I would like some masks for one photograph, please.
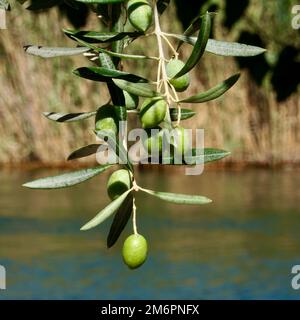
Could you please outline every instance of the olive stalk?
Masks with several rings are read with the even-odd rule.
[[[158,1],[154,0],[154,17],[155,29],[154,33],[156,36],[158,48],[159,55],[158,74],[159,74],[158,79],[158,87],[159,89],[159,85],[160,81],[161,81],[164,87],[164,93],[166,97],[168,105],[170,106],[170,105],[173,101],[173,99],[169,89],[169,85],[165,62],[166,61],[164,53],[163,45],[162,41],[163,37],[163,33],[160,26],[159,17],[157,6],[157,2]],[[172,123],[169,108],[168,108],[166,113],[166,117],[165,119],[168,126],[172,129]]]
[[[159,59],[157,75],[157,88],[159,92],[164,85],[165,94],[169,107],[172,102],[176,102],[178,110],[178,117],[177,121],[176,126],[179,126],[181,119],[181,108],[179,102],[178,104],[179,99],[176,91],[172,84],[170,84],[167,74],[166,69],[166,60],[163,47],[162,39],[165,41],[172,51],[176,60],[178,57],[178,53],[172,45],[168,39],[165,34],[161,29],[159,20],[159,16],[157,6],[157,1],[155,0],[154,3],[154,17],[155,29],[154,34],[156,35],[158,47],[159,55]],[[166,122],[171,129],[173,128],[169,109],[168,107],[166,115]],[[174,98],[170,91],[170,87],[174,95]]]
[[[132,218],[133,222],[133,230],[135,235],[138,235],[137,227],[136,218],[136,208],[135,201],[135,197],[133,197],[133,220]]]

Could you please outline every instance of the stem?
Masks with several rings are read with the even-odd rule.
[[[154,0],[154,13],[155,29],[154,33],[155,33],[157,40],[159,55],[159,67],[157,72],[161,74],[161,78],[164,88],[164,94],[167,100],[169,106],[172,102],[172,97],[170,93],[169,88],[168,77],[166,71],[165,59],[163,47],[162,40],[163,33],[162,33],[159,20],[159,16],[157,6],[157,2],[158,1]],[[172,122],[171,120],[169,108],[168,107],[166,114],[165,120],[168,126],[172,129]]]
[[[133,197],[133,230],[135,235],[138,235],[137,229],[136,218],[136,208],[135,201],[135,197]]]
[[[181,118],[181,106],[179,102],[178,103],[179,99],[179,98],[175,89],[171,84],[171,88],[174,94],[176,100],[178,112],[177,120],[176,124],[177,128],[180,124]]]
[[[177,59],[179,54],[175,49],[167,37],[163,34],[162,33],[162,38],[163,38],[170,48],[174,55],[175,59]]]

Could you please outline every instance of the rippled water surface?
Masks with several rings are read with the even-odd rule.
[[[23,189],[20,185],[26,181],[59,172],[40,170],[31,172],[0,172],[0,263],[7,269],[7,291],[0,290],[0,299],[14,298],[19,299],[204,299],[287,299],[299,299],[300,292],[291,288],[291,267],[300,262],[300,172],[284,171],[250,170],[241,172],[229,171],[206,171],[203,175],[195,177],[185,176],[183,171],[142,171],[138,176],[139,183],[151,189],[187,193],[198,193],[209,197],[215,201],[207,206],[179,206],[166,203],[146,195],[139,195],[137,200],[139,231],[148,238],[150,249],[148,261],[141,269],[129,271],[123,264],[120,253],[122,241],[131,231],[130,224],[116,246],[109,250],[105,246],[107,234],[111,220],[88,232],[80,232],[79,228],[108,203],[105,188],[107,173],[83,184],[69,189],[50,191],[39,191]]]

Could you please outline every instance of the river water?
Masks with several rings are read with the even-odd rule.
[[[59,170],[39,170],[27,172],[9,171],[0,171],[0,264],[6,268],[7,278],[7,290],[0,290],[0,299],[194,299],[299,299],[300,291],[294,290],[291,285],[292,276],[291,269],[293,265],[300,264],[300,172],[292,170],[274,171],[261,169],[241,171],[206,171],[199,177],[184,176],[184,171],[170,171],[145,170],[138,173],[138,184],[154,190],[201,194],[213,199],[214,203],[203,206],[183,206],[170,204],[144,194],[139,194],[137,198],[139,232],[147,238],[149,243],[149,259],[140,269],[132,271],[123,264],[120,252],[124,238],[132,232],[130,223],[116,246],[109,250],[105,246],[111,220],[96,228],[85,232],[79,231],[80,227],[90,219],[109,202],[105,188],[108,172],[85,183],[69,189],[42,191],[23,189],[20,184],[38,177],[57,174]]]

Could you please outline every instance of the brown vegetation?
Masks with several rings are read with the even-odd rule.
[[[67,58],[57,58],[49,61],[26,55],[21,47],[26,44],[37,44],[53,46],[71,46],[75,44],[61,33],[61,27],[70,27],[54,8],[50,13],[35,15],[17,8],[10,13],[8,19],[8,30],[0,30],[0,55],[1,59],[0,72],[0,163],[6,165],[18,164],[34,161],[55,165],[63,163],[70,152],[86,144],[95,142],[93,131],[93,120],[87,120],[79,124],[57,124],[42,117],[42,111],[75,112],[95,110],[99,106],[107,101],[106,89],[104,85],[81,79],[72,74],[72,70],[89,62],[83,57]],[[186,121],[186,125],[205,129],[205,142],[207,147],[223,148],[232,152],[229,162],[245,162],[267,164],[287,163],[300,163],[300,108],[298,95],[296,94],[283,103],[277,103],[275,95],[267,86],[258,87],[245,71],[239,83],[223,97],[213,102],[190,106],[199,113],[193,119]],[[214,56],[207,54],[192,77],[192,85],[186,94],[199,92],[216,84],[239,70],[233,59]],[[146,68],[142,65],[135,65],[142,75],[152,68]],[[135,50],[140,53],[146,45],[136,42]],[[188,55],[189,49],[186,45],[184,51],[183,59]],[[219,31],[217,35],[218,40],[226,36]],[[91,25],[97,25],[98,21],[92,20]],[[178,25],[172,28],[178,31]]]

